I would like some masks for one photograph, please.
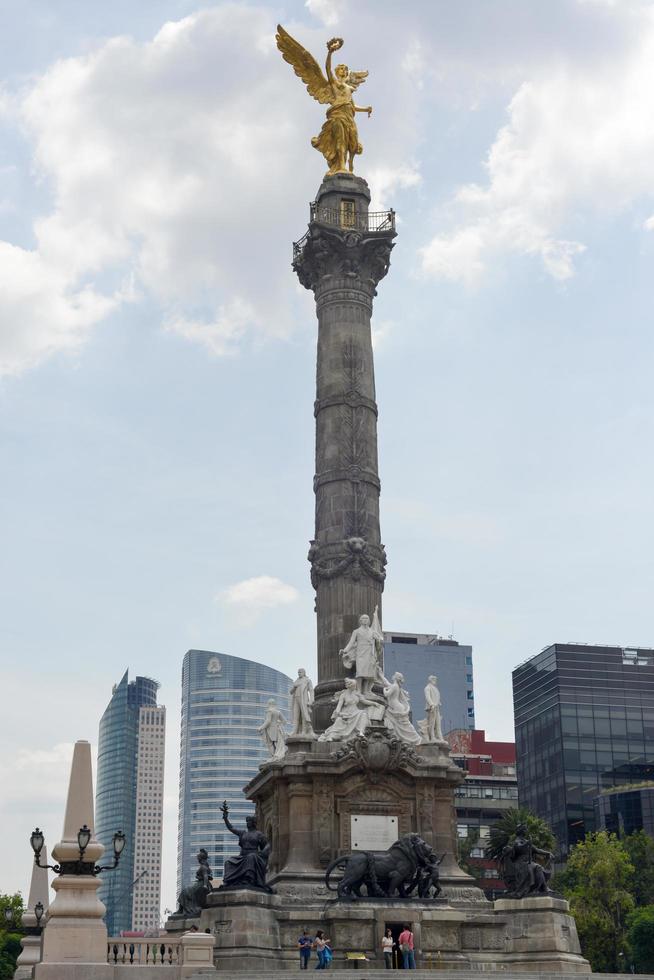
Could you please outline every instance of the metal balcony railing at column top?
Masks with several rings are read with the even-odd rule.
[[[395,231],[395,210],[372,212],[365,214],[320,206],[314,202],[310,206],[310,221],[339,228],[344,231],[352,230],[367,233]],[[302,253],[309,237],[309,231],[298,241],[293,243],[293,259],[296,260]]]
[[[395,213],[392,209],[387,211],[371,212],[365,214],[321,206],[314,202],[311,206],[311,221],[338,227],[344,230],[354,230],[366,232],[395,231]]]

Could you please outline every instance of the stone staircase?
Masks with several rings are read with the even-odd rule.
[[[501,976],[502,980],[579,980],[585,974],[573,973],[531,973],[523,971],[512,971],[507,969],[471,971],[467,970],[423,969],[418,967],[422,980],[483,980],[484,977]],[[216,974],[194,974],[190,980],[208,980],[209,975],[219,980],[268,980],[272,977],[283,977],[295,973],[304,975],[297,964],[297,969],[271,973],[263,970],[257,973],[223,970],[218,969]],[[366,964],[361,964],[356,974],[363,980],[389,980],[389,971],[377,968],[366,968]],[[328,973],[333,980],[354,980],[355,972],[353,966],[346,969],[329,969]],[[625,974],[602,974],[602,980],[625,980]],[[639,975],[639,980],[654,980],[654,975]]]

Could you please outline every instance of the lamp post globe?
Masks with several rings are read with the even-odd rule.
[[[77,838],[80,851],[80,859],[83,857],[84,853],[90,842],[92,834],[92,832],[88,826],[85,823],[82,828],[78,831]]]
[[[121,831],[117,831],[113,836],[113,848],[116,859],[117,860],[120,856],[125,846],[126,840],[125,834]]]
[[[30,837],[30,844],[37,858],[42,850],[44,845],[44,836],[41,830],[37,827],[32,833]]]

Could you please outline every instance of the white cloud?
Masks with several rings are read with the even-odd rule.
[[[546,71],[538,68],[534,77],[522,84],[508,107],[509,121],[497,134],[487,159],[488,184],[462,186],[451,206],[455,223],[448,233],[436,235],[422,250],[422,266],[424,273],[472,284],[480,281],[494,256],[505,252],[539,257],[548,273],[561,281],[575,274],[574,259],[584,251],[585,244],[570,237],[568,228],[587,212],[602,215],[619,213],[654,194],[651,162],[654,156],[654,15],[651,9],[641,11],[641,33],[624,48],[619,57],[578,63],[572,59]]]
[[[17,372],[35,365],[55,351],[78,348],[98,321],[127,302],[153,301],[159,309],[164,327],[204,346],[215,355],[229,354],[248,341],[289,335],[293,302],[290,242],[302,234],[301,186],[309,200],[324,173],[322,161],[308,143],[322,123],[324,109],[310,99],[274,46],[276,17],[270,9],[222,4],[164,25],[150,42],[140,43],[129,37],[115,37],[85,55],[57,61],[19,96],[1,96],[7,125],[19,125],[33,149],[35,178],[53,195],[50,209],[33,220],[34,247],[26,250],[8,242],[0,243],[9,260],[0,264],[0,372]],[[417,169],[404,159],[413,150],[405,137],[380,154],[384,127],[409,126],[405,105],[410,81],[393,83],[378,71],[376,97],[390,89],[377,130],[367,125],[362,135],[385,165],[370,174],[378,198],[418,182]],[[317,36],[324,47],[324,29],[309,30],[296,31],[317,56]],[[310,0],[311,13],[332,21],[339,7]]]
[[[218,597],[229,605],[238,607],[245,610],[257,612],[294,603],[299,597],[299,591],[292,586],[275,577],[265,575],[244,580],[229,587]]]
[[[305,6],[310,12],[310,13],[327,26],[333,26],[337,24],[341,18],[345,7],[344,0],[305,0]]]
[[[100,294],[91,284],[73,283],[65,273],[47,262],[39,252],[26,250],[0,241],[0,374],[13,374],[33,365],[57,350],[75,349],[83,341],[89,329],[111,311],[117,304],[114,298]]]
[[[401,165],[394,167],[389,166],[371,167],[368,173],[367,178],[371,193],[371,210],[385,210],[390,207],[393,195],[396,190],[415,187],[421,183],[422,177],[416,165]]]
[[[64,742],[56,744],[51,748],[33,749],[20,748],[0,762],[0,775],[3,785],[3,802],[6,806],[19,804],[26,809],[33,809],[34,805],[41,805],[49,810],[57,811],[60,805],[62,822],[73,751],[73,743]],[[56,843],[56,839],[50,839],[50,847]],[[59,833],[59,825],[51,831]]]
[[[234,353],[239,343],[247,332],[248,327],[259,324],[259,318],[251,304],[237,297],[228,304],[220,307],[215,317],[210,320],[194,320],[182,315],[172,316],[164,323],[166,329],[192,341],[199,342],[214,356],[223,356]]]

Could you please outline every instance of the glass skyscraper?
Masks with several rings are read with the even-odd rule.
[[[127,841],[117,869],[103,876],[98,895],[107,908],[105,920],[110,937],[125,931],[159,922],[159,910],[162,806],[163,802],[163,750],[165,735],[165,708],[157,706],[158,682],[140,675],[130,683],[127,670],[120,682],[114,686],[111,699],[101,719],[99,729],[95,822],[96,836],[105,847],[107,859],[111,860],[113,854],[112,839],[115,831],[124,830]]]
[[[548,821],[558,840],[563,855],[588,832],[596,828],[594,799],[611,787],[653,779],[654,774],[654,650],[566,643],[550,646],[512,671],[519,802]]]
[[[182,681],[177,891],[194,881],[197,868],[197,852],[202,847],[207,850],[215,881],[221,878],[225,859],[238,849],[238,841],[224,826],[220,806],[226,798],[230,809],[230,819],[235,825],[244,826],[246,816],[254,812],[253,804],[246,800],[242,790],[268,755],[257,729],[263,723],[267,700],[272,697],[288,719],[290,678],[278,670],[249,660],[210,651],[189,650],[183,659]]]

